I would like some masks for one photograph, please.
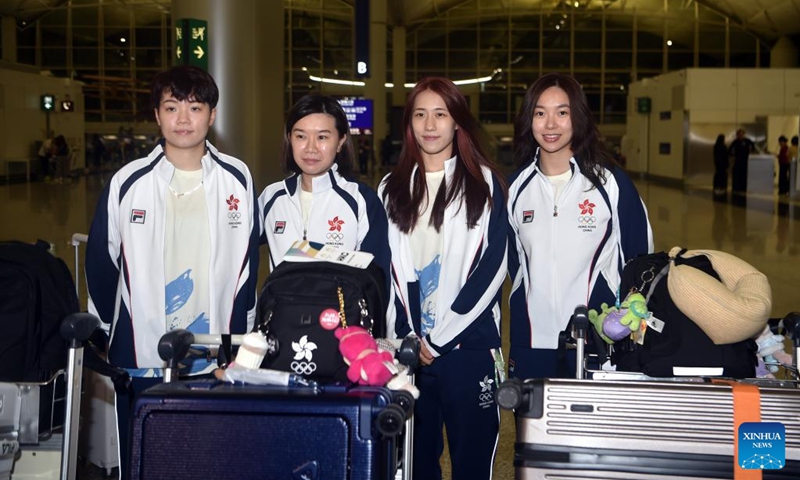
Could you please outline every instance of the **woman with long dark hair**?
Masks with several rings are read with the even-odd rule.
[[[416,335],[422,339],[421,367],[417,375],[420,397],[415,406],[414,478],[441,479],[439,460],[443,450],[443,424],[446,428],[454,479],[491,478],[499,427],[499,413],[493,397],[503,370],[499,327],[501,287],[506,274],[507,224],[504,186],[496,169],[487,158],[478,139],[478,127],[463,95],[449,79],[427,78],[418,83],[409,95],[403,116],[404,144],[395,170],[384,179],[379,190],[389,218],[389,235],[397,311],[389,326],[397,337]]]
[[[508,207],[512,235],[509,244],[509,271],[513,282],[510,300],[511,326],[511,349],[509,359],[509,374],[520,378],[574,376],[574,353],[570,359],[559,346],[559,333],[565,329],[576,306],[583,305],[599,310],[602,302],[612,305],[617,297],[621,271],[625,261],[653,250],[652,233],[645,206],[631,180],[613,160],[602,144],[585,95],[580,85],[572,76],[552,72],[541,77],[528,89],[515,122],[515,159],[519,168],[510,179]]]

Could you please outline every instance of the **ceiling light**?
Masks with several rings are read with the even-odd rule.
[[[672,46],[673,42],[671,40],[667,40],[667,46]]]
[[[121,43],[125,43],[126,42],[126,38],[125,37],[121,37],[120,40]]]
[[[309,79],[316,82],[352,86],[365,86],[364,81],[354,81],[335,79],[320,77],[313,75],[309,75]],[[493,79],[495,75],[502,72],[502,68],[497,68],[489,75],[482,77],[458,80],[452,81],[456,85],[466,85],[478,83],[484,83]],[[413,83],[405,83],[403,87],[412,88],[417,84]],[[394,84],[392,83],[385,83],[385,88],[393,88]],[[302,67],[303,72],[307,70]]]

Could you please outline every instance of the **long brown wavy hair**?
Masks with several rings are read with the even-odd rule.
[[[438,232],[443,224],[445,208],[453,202],[460,202],[459,208],[466,207],[468,228],[475,228],[487,202],[492,208],[492,193],[482,173],[481,166],[491,170],[505,190],[502,177],[493,163],[489,161],[478,137],[478,123],[471,115],[466,99],[453,82],[448,79],[439,77],[429,77],[420,81],[409,94],[402,120],[402,126],[405,137],[397,164],[386,182],[383,194],[389,219],[404,233],[410,233],[418,222],[427,194],[424,163],[413,130],[411,121],[416,99],[421,92],[430,91],[440,96],[458,127],[455,132],[453,143],[453,155],[457,156],[452,183],[440,189],[433,203],[430,222]],[[416,174],[412,175],[416,166]]]

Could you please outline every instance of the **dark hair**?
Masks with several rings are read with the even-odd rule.
[[[797,146],[798,144],[798,135],[797,137],[796,135],[791,138],[791,145]]]
[[[719,134],[717,137],[715,145],[723,145],[724,147],[725,139],[725,135],[723,134]]]
[[[215,109],[219,98],[219,90],[212,76],[200,68],[188,65],[181,65],[169,69],[158,74],[154,79],[151,86],[151,101],[153,108],[158,109],[164,93],[170,92],[173,97],[179,101],[192,100],[208,104],[210,109]]]
[[[334,162],[338,165],[338,173],[343,176],[347,176],[351,173],[354,163],[355,154],[349,134],[349,125],[346,115],[339,102],[334,97],[316,94],[304,96],[294,104],[287,114],[282,151],[282,165],[287,172],[303,173],[295,161],[290,138],[293,127],[300,120],[308,115],[321,113],[332,116],[335,121],[335,126],[340,138],[346,138],[340,150],[336,155]]]
[[[781,142],[786,142],[789,140],[784,135],[780,135],[778,141]]]
[[[514,124],[514,155],[515,163],[520,166],[532,160],[539,146],[532,133],[532,122],[535,107],[542,93],[549,88],[558,87],[568,95],[572,130],[571,150],[581,172],[597,187],[606,181],[602,174],[603,167],[613,167],[614,162],[602,143],[585,94],[581,86],[572,76],[559,73],[548,73],[536,80],[527,91]]]
[[[383,194],[386,204],[388,217],[404,234],[412,231],[420,216],[420,208],[425,200],[427,193],[424,162],[414,134],[411,120],[417,95],[425,91],[430,91],[440,96],[457,126],[453,141],[453,153],[457,158],[452,183],[440,189],[432,207],[430,222],[438,232],[443,224],[445,207],[455,201],[466,207],[468,228],[476,226],[486,204],[492,207],[492,193],[480,167],[489,168],[505,188],[497,168],[487,159],[478,136],[478,124],[471,114],[466,99],[453,82],[448,79],[439,77],[429,77],[420,81],[409,94],[402,118],[402,128],[404,132],[404,141],[397,164],[388,178]],[[411,178],[416,166],[417,174]]]

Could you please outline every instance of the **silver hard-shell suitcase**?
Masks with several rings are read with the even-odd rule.
[[[498,392],[498,398],[510,395],[518,399],[515,408],[516,425],[515,468],[517,479],[610,478],[616,479],[733,478],[734,432],[732,387],[727,384],[684,381],[612,381],[557,379],[533,379],[504,387],[515,391]],[[762,387],[760,388],[761,422],[778,422],[785,426],[786,464],[782,469],[763,470],[764,478],[800,478],[800,388]]]

